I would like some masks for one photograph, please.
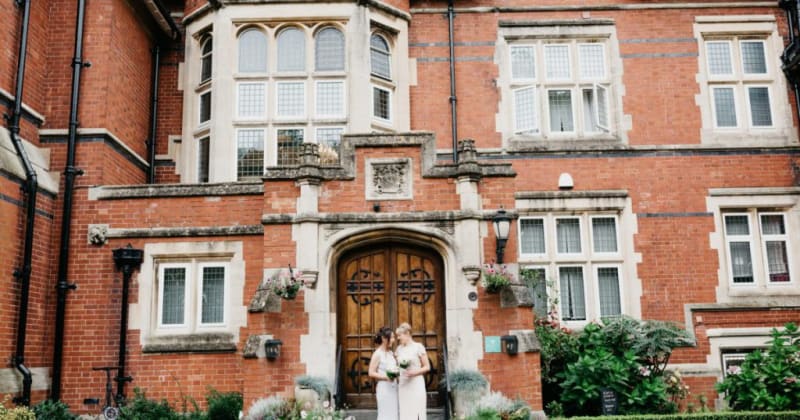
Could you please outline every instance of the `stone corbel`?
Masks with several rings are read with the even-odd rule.
[[[300,274],[300,279],[305,287],[309,289],[315,289],[318,278],[318,271],[309,271],[303,270],[301,276]]]
[[[271,312],[281,312],[281,298],[261,284],[255,293],[251,300],[248,310],[250,313]]]
[[[480,278],[481,274],[481,267],[479,266],[469,265],[461,268],[467,281],[473,286],[475,286]]]

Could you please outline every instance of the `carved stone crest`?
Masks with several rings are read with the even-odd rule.
[[[411,159],[404,158],[402,159],[368,159],[366,166],[366,177],[367,181],[366,190],[366,196],[368,200],[394,199],[411,199],[413,195],[411,185]]]
[[[90,224],[88,227],[87,239],[89,244],[100,246],[105,244],[107,241],[108,230],[109,226],[105,224]]]

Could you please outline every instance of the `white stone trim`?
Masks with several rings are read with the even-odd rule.
[[[757,217],[759,209],[781,209],[786,217],[785,221],[787,233],[788,249],[795,250],[800,249],[800,209],[800,189],[793,187],[788,188],[749,188],[711,189],[706,200],[707,210],[714,215],[714,229],[709,235],[710,248],[718,252],[718,285],[716,289],[716,303],[749,303],[766,306],[796,305],[800,294],[800,283],[796,280],[800,271],[800,259],[795,255],[789,255],[789,271],[795,281],[788,284],[766,284],[763,264],[758,264],[759,258],[753,254],[753,267],[755,283],[748,287],[735,287],[731,284],[724,231],[723,210],[736,210],[742,212],[753,212]]]
[[[787,92],[787,83],[777,64],[784,48],[784,40],[780,35],[775,17],[771,15],[730,15],[726,16],[696,16],[692,32],[698,43],[698,72],[695,77],[699,87],[699,94],[695,96],[695,103],[700,108],[701,124],[701,144],[740,147],[753,146],[768,147],[794,145],[798,142],[797,131],[793,123],[793,115]],[[764,41],[767,66],[767,75],[763,78],[724,78],[731,82],[724,85],[734,87],[736,104],[737,128],[715,128],[715,118],[711,93],[712,87],[717,85],[720,79],[711,77],[708,73],[705,42],[708,38],[731,39],[744,36],[759,36]],[[751,127],[746,87],[756,85],[769,85],[772,127]],[[732,43],[732,61],[735,69],[737,65],[735,52],[740,48],[738,43]]]
[[[247,326],[247,307],[243,305],[244,299],[245,271],[245,262],[243,258],[243,243],[239,241],[204,241],[200,242],[170,242],[150,243],[144,244],[144,259],[139,273],[136,279],[138,283],[138,302],[130,304],[128,330],[140,330],[140,343],[144,346],[160,336],[175,335],[175,332],[159,329],[158,324],[156,281],[159,261],[167,262],[171,261],[180,262],[195,260],[198,266],[210,259],[224,263],[226,267],[226,304],[225,325],[209,327],[204,326],[177,332],[181,334],[202,334],[208,332],[222,332],[231,334],[233,338],[232,343],[238,345],[240,328]],[[192,317],[196,314],[187,311]]]

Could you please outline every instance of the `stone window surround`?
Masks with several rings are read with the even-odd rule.
[[[695,98],[696,105],[700,108],[702,126],[700,136],[702,144],[715,145],[724,145],[729,147],[768,146],[779,146],[797,143],[797,133],[793,126],[793,116],[787,92],[787,83],[778,63],[784,47],[784,42],[779,33],[774,15],[729,15],[727,16],[696,16],[693,31],[698,43],[698,72],[696,76],[700,92]],[[769,86],[773,126],[768,128],[758,128],[742,129],[743,121],[739,121],[740,129],[716,129],[711,98],[705,43],[706,39],[731,39],[742,36],[755,36],[765,41],[765,47],[768,75],[764,82],[757,86]],[[737,101],[737,114],[740,119],[750,120],[748,108],[745,104]]]
[[[716,294],[718,303],[751,303],[765,305],[796,304],[800,291],[800,283],[797,279],[800,272],[800,259],[789,256],[789,270],[793,280],[786,284],[767,284],[763,264],[755,264],[757,260],[754,255],[754,271],[755,283],[751,285],[731,285],[724,229],[723,214],[731,211],[742,212],[763,210],[769,212],[784,212],[789,250],[800,249],[800,237],[795,233],[800,231],[800,187],[766,187],[764,188],[728,188],[710,189],[706,201],[708,211],[714,214],[714,231],[709,234],[710,247],[718,252],[718,284]]]
[[[627,131],[631,129],[631,117],[622,113],[622,98],[625,94],[625,87],[623,83],[623,65],[619,50],[619,45],[614,19],[582,19],[581,20],[501,21],[496,44],[495,61],[499,68],[499,75],[497,83],[500,87],[501,97],[496,118],[497,131],[502,135],[504,147],[514,151],[522,151],[533,148],[560,148],[567,147],[571,149],[628,143]],[[540,134],[534,136],[526,135],[514,134],[513,101],[511,74],[510,46],[527,42],[568,41],[580,42],[582,40],[601,40],[605,47],[607,78],[605,79],[609,85],[609,123],[610,133],[603,132],[593,133],[589,136],[578,138],[577,134],[566,137],[545,138]],[[541,96],[547,90],[540,87],[537,91],[537,96]],[[541,118],[542,113],[540,108],[540,127],[548,123]],[[580,103],[576,106],[582,106],[582,98],[576,98],[573,102]],[[537,56],[537,60],[541,61],[542,57]]]
[[[548,276],[555,276],[560,266],[579,266],[583,267],[586,305],[586,320],[563,322],[573,328],[581,328],[588,323],[599,319],[599,298],[596,292],[596,276],[598,267],[618,267],[620,286],[620,301],[622,313],[637,318],[641,316],[641,284],[637,274],[637,264],[641,259],[641,255],[634,252],[633,239],[638,230],[636,216],[632,212],[632,203],[625,190],[613,190],[609,191],[552,191],[520,192],[516,193],[516,206],[520,219],[531,218],[545,218],[546,246],[554,252],[543,255],[523,255],[520,251],[518,260],[521,268],[546,268]],[[554,235],[547,235],[554,232],[555,217],[572,216],[581,216],[582,254],[578,257],[555,253]],[[587,230],[591,230],[591,219],[595,216],[607,216],[614,215],[616,222],[618,254],[592,253],[593,244],[591,235]],[[549,232],[548,225],[552,225],[553,232]],[[516,232],[519,236],[519,225]]]
[[[246,74],[236,72],[238,50],[235,43],[239,29],[260,25],[275,27],[282,25],[318,22],[337,23],[345,36],[345,72],[306,72],[314,77],[341,73],[346,83],[346,110],[349,115],[369,115],[371,103],[357,100],[371,94],[369,59],[362,51],[369,48],[369,36],[379,30],[390,42],[392,53],[393,87],[391,125],[367,118],[347,119],[344,123],[325,121],[307,123],[310,119],[303,120],[312,134],[318,126],[345,126],[345,132],[387,132],[408,130],[410,126],[409,86],[415,76],[408,57],[408,16],[384,9],[377,4],[334,3],[325,5],[265,4],[240,3],[209,13],[200,14],[186,26],[185,61],[179,65],[179,89],[186,90],[183,101],[183,134],[184,160],[175,164],[182,183],[197,183],[197,164],[189,159],[196,158],[196,144],[191,139],[207,136],[212,139],[210,154],[215,157],[210,166],[210,182],[236,182],[236,152],[234,131],[236,123],[244,126],[256,123],[250,120],[235,122],[235,95],[222,95],[218,92],[236,92],[235,82],[249,80]],[[189,94],[199,84],[200,39],[210,33],[212,28],[214,45],[212,109],[213,119],[206,127],[196,127],[193,117],[199,112],[197,98]],[[270,39],[268,65],[274,68],[276,48],[274,39]],[[309,62],[313,66],[313,43],[305,49],[312,58]],[[268,145],[274,132],[273,127],[267,127]],[[274,107],[271,103],[266,110],[271,113]],[[268,85],[267,95],[274,94]],[[360,79],[365,83],[353,83]],[[315,137],[307,136],[310,142]],[[267,78],[274,78],[271,72]],[[231,48],[220,48],[227,45]]]
[[[139,330],[143,352],[203,352],[235,351],[239,340],[239,331],[247,323],[247,310],[244,304],[245,263],[243,259],[243,243],[239,241],[202,241],[198,242],[171,242],[147,243],[144,247],[144,260],[137,278],[138,286],[138,302],[130,305],[129,330]],[[185,329],[159,328],[157,273],[161,262],[195,263],[197,265],[207,262],[224,262],[226,266],[226,304],[225,325],[219,326]],[[196,290],[197,285],[191,285],[189,289]],[[187,282],[194,280],[187,276]]]

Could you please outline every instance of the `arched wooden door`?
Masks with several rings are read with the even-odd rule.
[[[426,347],[432,368],[426,379],[429,406],[439,406],[437,388],[443,369],[441,365],[445,331],[443,276],[441,258],[433,251],[399,244],[378,245],[350,252],[341,259],[338,268],[338,337],[340,353],[339,381],[347,406],[358,408],[370,408],[375,406],[375,383],[368,375],[368,365],[374,348],[373,339],[378,329],[383,326],[395,327],[403,322],[411,323],[413,338]]]

